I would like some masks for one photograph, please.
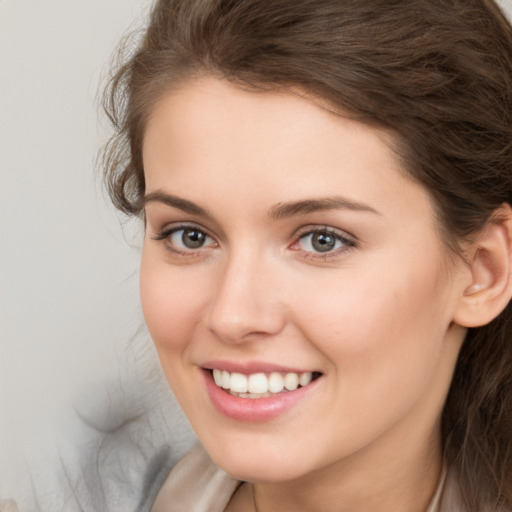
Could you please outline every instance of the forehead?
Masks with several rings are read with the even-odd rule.
[[[301,137],[311,140],[313,133],[318,141],[321,137],[330,138],[336,135],[336,130],[341,128],[340,119],[354,134],[354,139],[360,137],[367,150],[372,150],[374,140],[380,146],[393,143],[393,137],[383,129],[370,129],[365,125],[336,113],[334,108],[325,101],[296,88],[276,91],[249,91],[236,86],[227,81],[210,78],[201,78],[187,81],[179,87],[161,96],[152,110],[147,122],[144,143],[146,148],[148,139],[157,135],[151,132],[157,130],[169,141],[180,136],[182,144],[187,139],[194,144],[201,143],[205,149],[220,144],[224,137],[233,148],[243,139],[245,149],[256,148],[272,140],[274,144],[297,141]]]
[[[223,81],[212,79],[202,79],[191,82],[161,98],[149,117],[143,147],[143,155],[147,191],[164,188],[174,193],[185,191],[197,201],[210,201],[216,191],[221,195],[229,189],[241,205],[249,205],[258,192],[260,201],[276,202],[296,200],[305,197],[341,194],[359,202],[372,202],[377,210],[400,205],[403,215],[431,213],[430,200],[425,190],[407,177],[399,159],[391,147],[393,139],[387,132],[338,115],[297,91],[281,92],[248,92]]]

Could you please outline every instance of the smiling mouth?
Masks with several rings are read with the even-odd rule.
[[[287,372],[253,373],[248,375],[240,373],[217,369],[211,369],[210,372],[217,387],[222,389],[231,395],[236,397],[254,399],[271,397],[280,394],[294,391],[311,383],[322,375],[320,372],[305,372],[301,373]]]

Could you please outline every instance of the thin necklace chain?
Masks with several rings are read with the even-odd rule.
[[[252,502],[253,504],[254,512],[259,512],[258,508],[256,504],[255,494],[254,490],[254,486],[253,484],[249,484],[251,487]]]

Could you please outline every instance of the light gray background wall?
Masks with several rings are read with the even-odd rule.
[[[106,69],[113,48],[129,26],[140,25],[150,0],[0,0],[0,455],[0,498],[17,497],[24,511],[29,511],[32,482],[44,510],[74,510],[57,499],[63,476],[56,476],[62,461],[75,469],[87,444],[96,442],[95,432],[78,419],[77,411],[101,425],[117,423],[104,412],[109,401],[125,401],[127,412],[144,410],[150,394],[154,426],[163,443],[167,431],[179,429],[174,440],[177,457],[185,448],[190,439],[177,412],[160,412],[161,403],[169,400],[145,334],[132,339],[141,324],[137,282],[138,250],[128,248],[115,213],[105,203],[93,177],[93,159],[106,134],[97,120],[95,96],[102,71]],[[503,5],[512,16],[512,0],[502,0]],[[134,474],[126,477],[136,479],[139,466],[134,463]],[[157,384],[145,388],[152,377]]]
[[[30,487],[34,484],[42,510],[73,510],[71,505],[63,506],[57,497],[65,480],[59,472],[62,459],[77,475],[81,451],[98,440],[93,429],[86,427],[76,413],[87,416],[99,425],[115,423],[116,419],[106,417],[108,402],[124,401],[129,414],[146,408],[144,389],[149,376],[161,377],[150,344],[144,335],[133,338],[142,324],[138,298],[138,251],[129,247],[112,208],[106,204],[94,177],[93,160],[106,135],[99,121],[95,97],[102,73],[107,69],[111,54],[126,29],[140,27],[147,11],[147,0],[0,0],[0,364],[0,498],[17,497],[23,512],[31,510]],[[163,430],[175,417],[155,419]]]

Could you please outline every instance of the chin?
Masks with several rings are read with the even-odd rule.
[[[248,448],[247,443],[237,445],[233,443],[228,446],[218,443],[211,449],[205,444],[205,448],[214,462],[223,470],[231,476],[242,481],[275,483],[295,480],[308,472],[306,461],[303,456],[294,457],[295,450],[285,447],[279,449],[274,443],[262,449],[254,443]]]
[[[295,480],[305,475],[295,467],[288,467],[283,464],[276,465],[262,461],[257,463],[245,461],[230,461],[225,463],[225,461],[220,461],[217,465],[232,477],[242,481],[255,482],[278,483],[286,482]]]

